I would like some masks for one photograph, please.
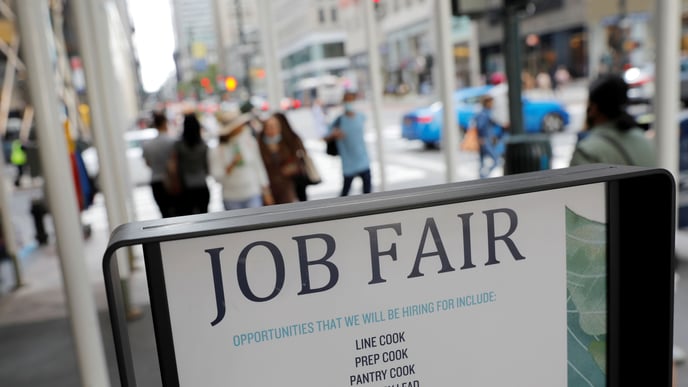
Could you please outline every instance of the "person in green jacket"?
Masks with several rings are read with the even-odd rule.
[[[16,177],[14,182],[15,186],[19,187],[21,182],[21,178],[24,172],[24,167],[27,161],[27,157],[21,140],[17,139],[11,142],[11,146],[10,161],[17,169]]]
[[[604,75],[593,82],[590,87],[586,117],[587,129],[581,133],[570,162],[571,166],[584,164],[599,163],[656,167],[656,150],[653,142],[639,126],[633,117],[625,111],[628,104],[628,85],[619,75]]]

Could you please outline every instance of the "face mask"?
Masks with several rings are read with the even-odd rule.
[[[264,136],[263,142],[268,145],[276,144],[280,142],[282,138],[282,136],[281,134],[277,134],[277,135],[271,137],[267,136]]]
[[[348,102],[344,104],[344,110],[347,112],[353,112],[354,110],[353,104],[349,102]]]

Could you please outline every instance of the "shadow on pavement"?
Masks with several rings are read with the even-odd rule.
[[[72,338],[70,324],[68,318],[61,318],[28,323],[0,326],[0,379],[2,386],[23,387],[72,387],[81,385],[74,344]],[[154,387],[162,385],[160,378],[150,310],[147,306],[142,319],[129,323],[130,336],[134,338],[131,343],[138,386]],[[109,318],[107,311],[99,311],[99,317],[111,383],[112,387],[120,385]]]

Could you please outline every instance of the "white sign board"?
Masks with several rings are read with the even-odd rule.
[[[589,380],[604,380],[604,367],[596,356],[600,350],[604,361],[606,328],[604,231],[606,221],[605,184],[598,183],[516,195],[211,236],[161,242],[160,247],[179,382],[180,386],[220,386],[263,387],[273,385],[314,387],[331,386],[446,386],[448,381],[467,386],[564,386],[579,374]],[[580,249],[587,249],[587,262],[574,262]],[[589,293],[602,290],[598,297],[590,298]],[[589,294],[587,298],[578,297],[583,289]]]
[[[657,386],[672,386],[672,362],[676,186],[672,173],[661,169],[597,164],[481,180],[251,209],[127,223],[114,230],[103,258],[104,277],[121,387],[137,387],[116,251],[127,246],[142,245],[162,386],[264,386],[274,384],[293,386],[393,386],[398,387],[459,385],[480,386],[628,386],[648,378]],[[639,306],[653,319],[637,319]],[[639,340],[650,334],[654,340]]]

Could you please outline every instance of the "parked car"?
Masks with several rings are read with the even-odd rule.
[[[147,128],[145,129],[132,130],[124,132],[124,137],[126,149],[126,154],[127,164],[131,182],[135,186],[140,186],[149,184],[151,177],[151,171],[144,159],[142,147],[144,143],[153,139],[159,134],[156,128]],[[97,153],[95,147],[91,146],[84,150],[81,155],[87,170],[90,176],[97,177],[100,171],[100,166]]]
[[[631,103],[636,104],[650,104],[655,94],[655,66],[653,61],[642,66],[633,66],[625,70],[623,75],[624,79],[629,86],[628,96]],[[679,94],[679,98],[684,106],[688,106],[688,57],[681,57],[679,67],[679,77],[680,81]]]
[[[523,97],[524,133],[552,133],[562,131],[569,124],[570,118],[563,104],[556,100],[537,100]],[[415,109],[403,115],[402,120],[402,137],[411,140],[421,140],[428,147],[434,147],[440,142],[442,129],[443,115],[443,106],[441,102],[436,102],[431,105]],[[466,130],[476,113],[481,109],[480,102],[482,96],[490,93],[494,86],[489,85],[459,89],[454,94],[454,98],[456,117],[460,130]]]

